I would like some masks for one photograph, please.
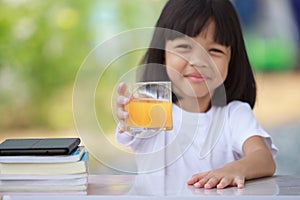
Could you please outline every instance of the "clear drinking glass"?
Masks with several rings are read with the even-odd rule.
[[[129,117],[126,121],[126,127],[127,131],[133,132],[150,131],[163,131],[172,130],[173,126],[172,121],[172,99],[171,82],[138,82],[131,85],[130,90],[130,101],[125,109],[129,113]]]

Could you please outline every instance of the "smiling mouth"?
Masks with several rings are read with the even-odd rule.
[[[184,76],[186,78],[193,82],[198,83],[203,82],[209,79],[209,77],[207,77],[201,74],[197,73],[191,73],[193,74],[188,74]]]

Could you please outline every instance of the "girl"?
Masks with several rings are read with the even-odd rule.
[[[256,86],[252,70],[247,55],[239,21],[233,6],[229,0],[169,0],[165,6],[158,20],[151,44],[144,58],[143,62],[146,66],[142,74],[142,81],[171,81],[173,96],[173,130],[159,133],[146,137],[125,132],[124,124],[129,115],[124,109],[130,100],[125,95],[126,86],[123,82],[118,87],[119,96],[117,100],[118,109],[117,114],[120,124],[116,135],[118,143],[131,147],[136,156],[139,171],[146,172],[162,171],[167,174],[185,173],[191,177],[186,183],[197,188],[203,187],[208,189],[216,187],[220,189],[230,186],[236,186],[242,189],[246,180],[273,175],[276,167],[273,158],[277,154],[277,149],[272,143],[270,136],[265,132],[257,122],[252,111],[256,98]]]

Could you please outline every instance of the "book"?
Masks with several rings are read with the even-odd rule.
[[[76,162],[80,160],[82,156],[85,151],[85,147],[83,146],[78,146],[76,150],[74,151],[69,155],[61,155],[41,156],[0,156],[0,163],[53,163],[72,162]]]
[[[21,192],[15,191],[0,191],[0,196],[4,196],[2,200],[13,200],[20,199],[20,198],[24,200],[27,199],[32,199],[32,196],[40,196],[40,199],[57,199],[55,198],[51,198],[54,197],[63,195],[64,198],[62,199],[66,200],[68,199],[72,200],[74,199],[74,195],[78,196],[78,195],[82,196],[86,196],[88,194],[87,190],[76,190],[74,191],[62,191],[58,192],[54,191],[41,191],[37,192],[33,191],[25,191]]]
[[[35,194],[48,195],[52,193],[55,194],[61,193],[66,194],[86,194],[87,192],[88,177],[87,172],[83,174],[65,175],[57,176],[59,175],[52,176],[46,175],[48,176],[34,176],[26,175],[31,177],[28,179],[24,178],[24,176],[19,177],[19,179],[16,179],[18,177],[14,177],[15,179],[5,179],[0,181],[0,195],[6,194],[13,195],[22,195]]]
[[[37,185],[33,186],[27,185],[1,185],[0,190],[2,192],[10,192],[8,191],[17,192],[47,192],[51,191],[56,192],[77,191],[82,191],[87,190],[87,184],[83,184],[85,185]]]
[[[19,155],[7,156],[0,156],[0,194],[17,194],[15,195],[24,194],[26,195],[31,194],[38,194],[43,195],[56,194],[60,193],[65,194],[87,194],[88,176],[88,163],[89,153],[86,151],[84,146],[80,146],[70,155],[25,155],[17,156]]]
[[[61,175],[72,174],[87,173],[88,163],[88,152],[84,152],[80,161],[75,162],[59,163],[0,163],[0,174],[3,175],[5,174],[10,175],[29,175],[27,174],[34,175]]]
[[[24,180],[28,181],[37,180],[69,180],[83,178],[85,178],[89,175],[86,173],[81,173],[77,174],[55,175],[40,175],[22,174],[0,174],[0,180]]]
[[[51,180],[46,180],[48,179],[42,180],[4,180],[0,180],[0,188],[3,186],[32,186],[51,185],[82,185],[87,184],[88,179],[87,176],[86,177],[80,178],[69,179]]]

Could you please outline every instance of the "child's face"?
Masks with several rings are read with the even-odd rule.
[[[213,21],[211,24],[197,36],[193,38],[184,37],[166,41],[166,63],[168,76],[172,82],[172,86],[175,94],[181,97],[181,99],[193,97],[200,98],[209,98],[213,95],[213,91],[224,82],[227,76],[229,63],[231,56],[231,48],[219,44],[214,41],[215,26]]]

